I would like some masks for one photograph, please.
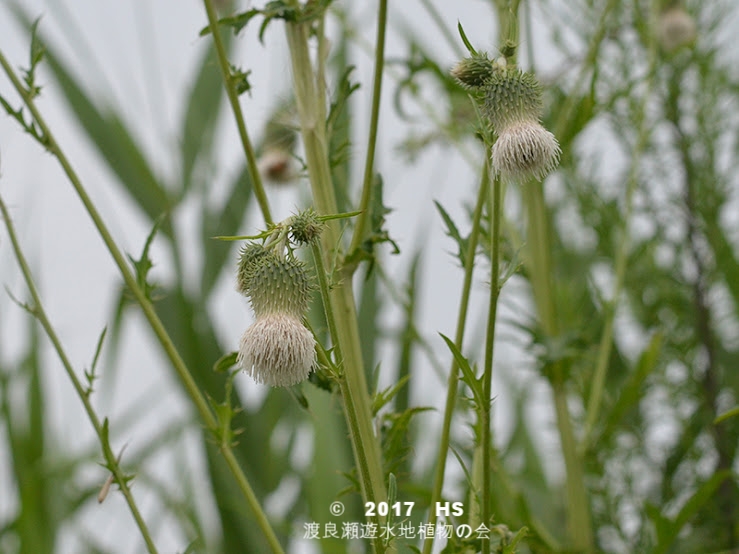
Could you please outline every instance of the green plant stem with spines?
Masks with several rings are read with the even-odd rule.
[[[0,64],[30,112],[45,140],[45,148],[57,159],[88,213],[120,272],[126,285],[134,296],[157,339],[165,352],[207,429],[218,437],[218,423],[205,398],[198,388],[190,372],[159,318],[151,302],[139,285],[126,260],[113,238],[73,167],[60,147],[27,91],[5,58],[4,54],[0,51]],[[219,447],[240,488],[255,516],[273,551],[279,554],[283,554],[283,550],[269,522],[246,477],[236,461],[229,443],[219,439]]]
[[[480,411],[480,416],[482,457],[481,510],[482,524],[489,527],[491,522],[491,479],[492,465],[491,461],[492,449],[491,422],[492,394],[492,379],[496,321],[498,300],[500,292],[499,266],[500,260],[500,225],[502,196],[502,184],[499,176],[492,176],[490,184],[492,192],[488,199],[488,211],[490,222],[490,254],[491,258],[490,291],[486,336],[483,381],[483,405],[478,407]],[[490,554],[490,540],[482,541],[482,554]]]
[[[369,210],[374,174],[374,162],[379,121],[379,115],[384,65],[385,34],[387,19],[387,0],[380,0],[379,4],[374,66],[372,105],[370,119],[370,123],[360,204],[358,208],[361,212],[357,221],[349,250],[350,254],[361,247],[370,214]]]
[[[231,74],[231,69],[225,47],[220,34],[220,29],[216,12],[212,0],[203,0],[211,31],[228,98],[231,105],[240,138],[247,160],[248,169],[255,195],[264,219],[268,225],[273,223],[268,201],[259,170],[257,164],[256,155],[247,130],[238,95]]]
[[[552,386],[557,424],[566,472],[566,479],[569,533],[574,549],[580,552],[593,552],[593,538],[587,491],[585,486],[584,475],[567,403],[566,370],[559,360],[552,366],[550,381]],[[527,242],[529,246],[529,272],[538,313],[546,337],[557,337],[558,329],[554,292],[547,210],[541,182],[522,184],[524,201],[527,212]],[[496,4],[501,25],[501,37],[509,44],[517,45],[518,30],[517,15],[519,0],[498,0]],[[508,61],[515,63],[515,56]]]
[[[364,373],[356,310],[352,290],[351,273],[340,266],[334,273],[337,279],[329,288],[329,306],[325,306],[327,318],[334,318],[337,335],[336,339],[343,356],[341,362],[342,376],[340,380],[346,418],[351,430],[351,439],[364,501],[379,503],[387,500],[379,443],[374,433],[369,393]],[[311,27],[310,23],[285,22],[293,74],[294,89],[314,203],[318,214],[323,215],[338,213],[328,157],[328,142],[325,129],[325,121],[317,116],[325,111],[325,98],[320,96],[309,51],[308,41]],[[341,247],[341,234],[338,220],[329,220],[321,236],[322,255],[326,257],[324,266]],[[377,552],[384,552],[386,548],[381,540],[374,543]]]
[[[474,263],[480,235],[482,214],[489,191],[489,150],[486,149],[486,160],[484,164],[472,221],[472,226],[465,258],[464,277],[456,325],[455,338],[455,346],[461,352],[465,334],[468,310],[474,270]],[[431,508],[428,518],[430,524],[435,524],[437,518],[434,506],[440,501],[444,481],[446,462],[448,456],[451,425],[457,398],[459,366],[453,356],[447,384],[447,392],[436,467],[430,501]],[[430,554],[433,546],[434,536],[425,538],[423,553]]]
[[[84,388],[79,380],[65,351],[45,311],[32,275],[17,238],[15,230],[4,202],[0,196],[0,209],[11,243],[16,258],[33,301],[33,307],[25,307],[40,323],[52,344],[78,396],[82,402],[89,419],[93,426],[98,437],[107,466],[115,478],[144,540],[149,553],[154,554],[158,552],[147,526],[134,499],[118,460],[111,448],[100,421]]]

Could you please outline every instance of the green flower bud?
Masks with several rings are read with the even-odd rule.
[[[485,83],[483,90],[484,95],[483,110],[496,132],[500,134],[504,128],[516,122],[525,121],[538,121],[542,112],[542,97],[540,85],[532,74],[522,72],[515,68],[498,68]]]
[[[257,383],[273,386],[289,386],[294,385],[306,379],[316,363],[315,340],[312,334],[301,322],[299,318],[284,313],[271,313],[260,317],[246,330],[241,339],[237,362]]]
[[[478,54],[471,57],[465,58],[457,63],[452,69],[450,73],[456,80],[466,88],[479,88],[483,86],[488,79],[492,77],[494,70],[492,63],[485,54]]]
[[[290,219],[290,232],[292,240],[297,243],[303,245],[309,244],[318,239],[323,228],[323,223],[319,220],[317,215],[314,210],[309,209],[301,212]]]

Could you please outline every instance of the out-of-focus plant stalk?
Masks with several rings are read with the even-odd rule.
[[[112,450],[101,423],[84,388],[79,380],[65,351],[45,311],[30,270],[17,238],[14,227],[4,202],[0,196],[0,211],[6,227],[16,259],[32,298],[33,305],[26,308],[40,323],[52,344],[78,396],[82,402],[89,419],[94,428],[109,470],[113,475],[123,495],[150,554],[157,554],[157,550],[148,528],[142,516],[134,499],[118,460]]]
[[[657,64],[657,41],[653,35],[649,47],[649,67],[646,79],[646,87],[639,110],[639,124],[637,138],[631,156],[632,161],[627,180],[624,201],[624,217],[622,218],[614,267],[615,276],[611,298],[604,306],[604,327],[600,342],[587,408],[584,430],[580,445],[580,452],[584,453],[588,448],[601,406],[609,360],[613,343],[613,331],[616,308],[623,287],[626,270],[626,264],[631,243],[629,235],[629,227],[633,210],[633,198],[637,185],[641,158],[647,147],[651,128],[647,112],[647,106],[654,90]],[[651,28],[657,28],[658,2],[652,1]]]
[[[146,294],[138,283],[127,262],[78,176],[38,110],[31,96],[18,78],[1,51],[0,64],[16,90],[29,110],[45,141],[45,147],[57,159],[83,204],[119,270],[126,285],[134,296],[157,339],[165,352],[206,427],[211,432],[218,438],[220,434],[218,423],[205,398],[198,388],[190,372],[171,339]],[[252,510],[273,551],[282,554],[283,550],[269,522],[246,477],[236,461],[231,445],[227,440],[219,439],[218,445],[244,496]]]

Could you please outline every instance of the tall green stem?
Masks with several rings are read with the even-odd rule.
[[[346,417],[350,427],[353,450],[359,473],[363,497],[366,502],[379,502],[387,500],[387,496],[378,440],[374,433],[369,393],[364,372],[355,304],[352,290],[351,273],[342,267],[335,270],[337,280],[331,284],[329,292],[330,305],[326,307],[326,318],[334,318],[338,343],[344,359],[338,360],[342,370],[341,387]],[[325,120],[319,117],[326,99],[320,95],[309,53],[308,40],[311,23],[286,23],[286,30],[292,65],[296,103],[300,120],[307,166],[316,210],[321,216],[338,212],[331,175],[328,154],[328,143],[325,130]],[[341,240],[339,224],[336,220],[329,220],[321,238],[325,266],[330,267],[330,261],[340,249]],[[379,553],[384,550],[380,544]]]
[[[486,163],[484,164],[475,207],[467,250],[465,254],[465,262],[463,283],[457,319],[455,337],[455,345],[460,352],[462,350],[474,270],[475,255],[478,247],[483,209],[488,195],[489,169],[489,157],[486,149]],[[459,366],[453,357],[447,383],[447,393],[435,474],[432,488],[428,521],[431,525],[435,525],[437,519],[435,507],[440,500],[444,481],[446,462],[448,456],[451,425],[457,398]],[[432,549],[434,536],[425,539],[423,553],[430,554]]]
[[[369,210],[374,172],[374,161],[379,121],[379,113],[381,96],[384,60],[385,35],[387,15],[387,0],[380,0],[379,5],[373,84],[373,91],[370,123],[361,199],[358,210],[362,212],[358,217],[349,252],[353,252],[362,245],[369,215]]]
[[[578,552],[593,552],[593,537],[587,492],[585,487],[582,463],[578,452],[567,403],[564,362],[558,361],[551,369],[550,381],[552,386],[557,424],[565,464],[568,514],[568,528],[573,549]],[[553,269],[550,253],[551,243],[545,202],[541,183],[530,182],[522,186],[527,212],[527,244],[529,245],[527,261],[531,283],[542,329],[546,337],[552,338],[557,336],[559,332],[556,313],[555,292],[552,279]]]
[[[144,315],[208,430],[219,436],[218,423],[205,398],[198,388],[188,368],[173,343],[150,301],[138,283],[121,251],[117,245],[74,169],[51,132],[43,117],[37,109],[31,96],[20,81],[2,53],[0,51],[0,64],[28,108],[45,141],[44,145],[57,159],[88,213],[120,272],[126,285],[141,308]],[[275,553],[283,553],[282,549],[273,530],[246,477],[238,464],[229,462],[233,457],[231,445],[223,440],[219,440],[219,446],[245,498],[253,511],[258,523]]]
[[[489,308],[487,325],[483,381],[483,405],[479,407],[480,411],[481,439],[482,453],[481,514],[482,524],[490,527],[491,515],[491,477],[492,467],[491,460],[492,448],[491,425],[492,390],[492,380],[495,332],[498,299],[500,291],[499,266],[500,251],[499,253],[501,205],[502,200],[501,181],[499,177],[495,176],[491,179],[492,189],[492,194],[489,199],[488,210],[490,221],[491,250],[490,251],[491,263]],[[485,540],[482,544],[482,554],[490,554],[490,541]]]
[[[0,197],[0,210],[17,260],[33,301],[33,306],[27,308],[36,318],[44,329],[52,344],[77,394],[81,401],[98,437],[108,468],[115,478],[145,542],[149,553],[156,554],[157,550],[144,519],[139,511],[118,461],[112,450],[106,433],[92,405],[89,396],[78,379],[66,353],[44,309],[29,267],[18,241],[15,231],[4,201]]]
[[[217,17],[212,0],[203,0],[215,46],[218,60],[227,94],[234,115],[243,149],[247,159],[248,168],[254,192],[264,219],[267,224],[273,223],[268,201],[258,168],[254,149],[248,134],[231,70],[226,51],[220,33],[220,29],[217,23]]]

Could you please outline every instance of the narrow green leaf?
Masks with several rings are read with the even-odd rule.
[[[238,356],[238,352],[234,351],[223,355],[216,362],[213,367],[213,372],[225,372],[229,370],[236,365]]]
[[[458,26],[457,24],[458,31],[463,42],[465,46],[471,55],[476,55],[477,53],[473,46],[472,46],[463,29],[461,22],[458,21]]]
[[[468,361],[462,354],[451,339],[440,333],[441,336],[446,343],[463,374],[463,380],[471,390],[478,406],[482,406],[485,404],[481,383],[477,378]]]
[[[466,254],[468,247],[468,240],[462,237],[456,225],[451,217],[438,201],[433,201],[442,218],[447,229],[447,235],[451,237],[456,243],[458,248],[458,252],[456,255],[459,260],[462,267],[466,267]]]

